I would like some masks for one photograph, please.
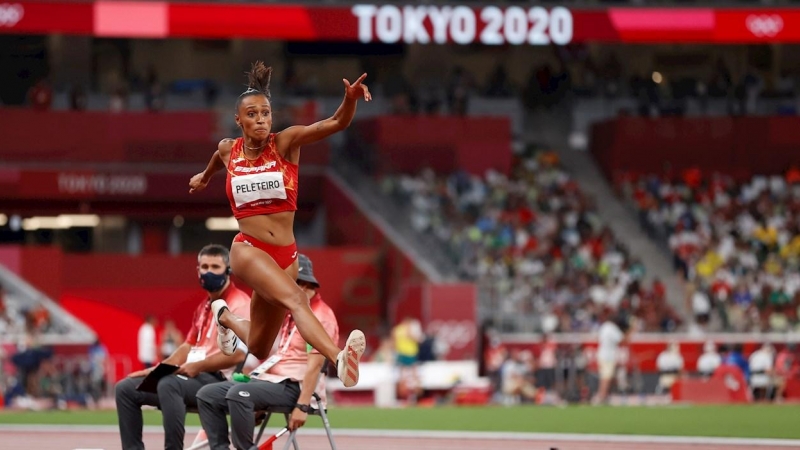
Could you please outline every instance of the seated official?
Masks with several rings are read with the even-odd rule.
[[[224,299],[237,314],[249,318],[250,298],[245,293],[232,284],[229,278],[229,253],[225,247],[218,245],[208,245],[199,252],[197,272],[200,284],[208,293],[195,310],[191,328],[184,342],[163,362],[181,367],[176,374],[167,376],[159,380],[156,393],[138,391],[137,387],[155,367],[133,373],[116,384],[116,407],[118,416],[121,442],[123,450],[137,450],[144,449],[142,438],[143,418],[141,409],[143,405],[158,406],[162,412],[165,437],[164,449],[177,450],[183,449],[185,432],[185,418],[187,407],[196,407],[196,394],[201,387],[224,380],[234,367],[245,359],[245,354],[226,355],[222,354],[216,340],[216,327],[211,308],[212,300]]]
[[[324,401],[325,393],[324,379],[319,376],[325,361],[325,357],[309,346],[298,332],[291,314],[287,314],[278,335],[279,339],[277,349],[271,356],[250,373],[250,382],[238,383],[226,381],[204,386],[197,394],[197,398],[201,422],[207,435],[211,450],[229,449],[229,439],[226,413],[230,413],[232,438],[235,448],[243,450],[258,449],[252,437],[255,424],[255,411],[277,406],[294,407],[288,427],[293,430],[304,425],[310,408],[313,404],[312,396],[315,391]],[[319,284],[314,275],[311,261],[301,253],[298,258],[300,267],[297,283],[306,294],[313,312],[333,341],[338,342],[338,325],[333,311],[322,299],[318,291]]]

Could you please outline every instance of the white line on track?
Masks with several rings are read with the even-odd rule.
[[[542,440],[556,442],[563,441],[578,442],[673,444],[714,445],[791,447],[800,449],[800,439],[742,438],[674,436],[591,434],[496,432],[442,431],[397,430],[372,430],[337,428],[333,428],[335,436],[396,438],[455,439],[507,440],[515,441]],[[80,433],[118,433],[118,427],[114,425],[16,425],[0,424],[0,436],[4,431],[11,432],[57,433],[69,432]],[[302,430],[302,434],[317,435],[324,435],[324,429],[307,428]],[[161,426],[146,426],[144,432],[162,432]],[[200,427],[187,427],[187,436],[198,432]]]

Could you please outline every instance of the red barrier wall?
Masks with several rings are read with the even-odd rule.
[[[738,178],[747,178],[755,174],[783,173],[791,164],[799,164],[800,136],[796,131],[800,126],[800,117],[753,117],[665,118],[653,119],[634,117],[622,117],[595,124],[592,129],[591,151],[606,175],[610,178],[619,170],[647,173],[663,173],[666,163],[671,163],[673,171],[695,166],[709,172],[716,171],[730,174]]]
[[[387,116],[368,119],[358,122],[357,126],[363,138],[377,154],[378,173],[416,172],[427,165],[442,173],[450,173],[459,168],[475,174],[483,175],[487,169],[493,168],[503,173],[508,173],[511,166],[511,126],[508,118],[482,117],[464,117]]]
[[[63,279],[60,275],[65,264],[64,255],[59,249],[50,247],[30,247],[25,250],[21,258],[21,270],[26,280],[33,285],[52,298],[57,299],[63,287]]]
[[[182,162],[207,160],[217,145],[213,137],[216,131],[217,115],[214,111],[148,113],[134,112],[113,113],[96,111],[77,112],[73,111],[36,111],[28,109],[2,108],[0,112],[0,133],[4,143],[0,151],[0,160],[29,162],[35,158],[42,162],[56,161],[79,161],[102,162],[107,161]]]
[[[215,111],[147,112],[128,112],[112,113],[100,111],[35,111],[28,108],[0,108],[0,134],[4,142],[0,150],[0,161],[29,163],[34,159],[43,164],[56,161],[81,162],[155,162],[174,163],[198,162],[205,163],[217,147],[217,126],[218,116]],[[305,164],[328,165],[330,145],[324,141],[304,147],[302,160]],[[299,108],[289,108],[296,123],[312,123],[316,118],[316,109],[313,101]]]

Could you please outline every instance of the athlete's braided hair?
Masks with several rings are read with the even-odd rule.
[[[257,61],[252,64],[251,70],[247,72],[248,80],[248,89],[243,92],[238,98],[236,104],[236,109],[238,109],[243,99],[253,95],[264,95],[269,99],[271,98],[269,88],[272,71],[272,67],[268,67],[261,61]]]

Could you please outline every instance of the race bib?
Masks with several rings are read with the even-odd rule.
[[[235,203],[237,207],[249,203],[261,200],[286,199],[287,197],[284,181],[284,177],[282,172],[264,172],[254,174],[231,177],[232,191]]]
[[[204,360],[206,356],[206,350],[202,348],[193,347],[187,357],[186,363],[192,363]]]

